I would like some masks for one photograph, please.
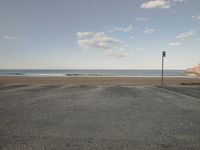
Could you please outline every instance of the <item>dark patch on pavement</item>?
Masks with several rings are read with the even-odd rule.
[[[25,85],[17,84],[15,85],[6,85],[0,86],[0,90],[8,90],[18,88],[27,87],[29,85]]]
[[[162,88],[176,92],[189,96],[200,99],[200,86],[165,86],[161,87],[160,85],[160,88]]]

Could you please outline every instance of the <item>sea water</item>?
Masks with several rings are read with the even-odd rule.
[[[61,77],[160,77],[161,75],[161,70],[0,70],[0,76],[19,76],[38,77],[46,77],[50,76]],[[187,77],[185,70],[165,70],[164,72],[164,76],[171,77]]]

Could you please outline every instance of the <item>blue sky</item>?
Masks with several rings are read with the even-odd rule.
[[[168,69],[185,69],[200,63],[200,0],[0,0],[0,68],[3,69],[160,69],[161,63],[161,51],[166,49],[167,53],[164,66]]]

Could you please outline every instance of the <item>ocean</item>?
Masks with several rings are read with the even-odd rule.
[[[0,76],[18,76],[37,77],[50,77],[48,76],[55,77],[160,77],[161,75],[161,70],[0,70]],[[188,77],[188,76],[185,71],[186,70],[165,70],[164,72],[164,76],[169,77]]]

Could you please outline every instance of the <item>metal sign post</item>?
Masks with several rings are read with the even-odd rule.
[[[162,51],[162,87],[164,84],[164,57],[166,57],[166,51]]]

